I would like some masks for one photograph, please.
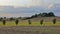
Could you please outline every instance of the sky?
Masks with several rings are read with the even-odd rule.
[[[8,16],[9,18],[10,16],[15,16],[16,17],[16,16],[30,16],[36,13],[39,13],[39,12],[44,12],[44,11],[41,10],[46,10],[45,12],[49,12],[48,10],[52,11],[52,10],[54,10],[53,12],[55,13],[55,15],[60,16],[59,13],[60,10],[57,9],[60,8],[60,5],[59,4],[60,4],[60,0],[0,0],[0,16],[3,16],[4,17],[4,16]],[[59,7],[57,7],[59,5]],[[49,9],[47,10],[47,9]],[[56,8],[56,9],[55,8]],[[55,9],[55,10],[54,10]],[[57,11],[56,11],[57,10]],[[32,11],[33,11],[33,12]],[[54,11],[55,11],[55,12]]]
[[[5,6],[14,6],[17,7],[15,6],[24,7],[36,6],[41,5],[41,0],[0,0],[0,5]]]

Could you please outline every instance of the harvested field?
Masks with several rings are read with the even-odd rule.
[[[32,26],[10,26],[12,27],[2,26],[4,27],[0,27],[0,34],[60,34],[60,27],[52,26],[48,26],[50,27],[46,26],[34,26],[36,27]]]

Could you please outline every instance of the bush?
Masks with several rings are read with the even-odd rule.
[[[41,26],[43,23],[43,18],[40,22]]]
[[[8,19],[10,20],[8,21],[14,21],[16,19],[12,17]]]
[[[56,24],[56,19],[53,19],[53,24]]]
[[[2,21],[4,26],[6,24],[6,20],[5,20]]]
[[[28,23],[31,24],[31,20],[28,20]]]
[[[15,23],[17,26],[19,22],[18,18],[15,22]]]
[[[1,21],[4,19],[1,17],[0,20]]]

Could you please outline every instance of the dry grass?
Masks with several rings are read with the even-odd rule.
[[[23,27],[15,26],[9,27],[3,26],[5,27],[0,27],[0,34],[60,34],[60,27],[54,27],[50,26],[52,27],[48,27],[42,26],[43,27],[37,26],[38,27],[34,26],[36,27],[32,26],[24,26],[26,27],[22,26]]]

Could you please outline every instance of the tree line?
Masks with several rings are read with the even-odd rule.
[[[29,19],[39,17],[55,17],[55,14],[52,12],[48,12],[50,13],[41,13],[30,16],[32,17],[28,17],[25,19]]]

